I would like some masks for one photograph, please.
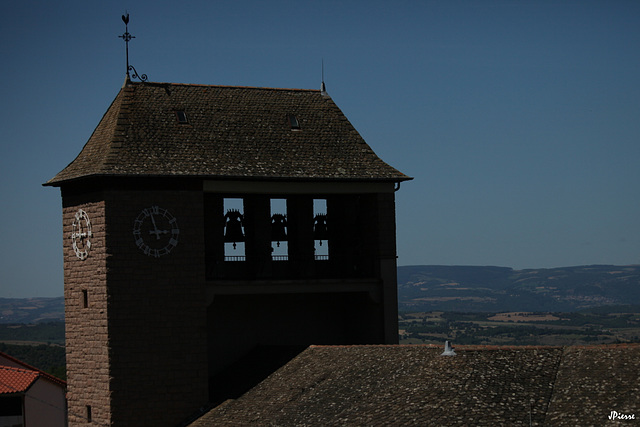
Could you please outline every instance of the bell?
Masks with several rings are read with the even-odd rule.
[[[322,245],[322,240],[328,240],[327,223],[327,219],[326,214],[317,214],[314,219],[314,228],[313,230],[314,240],[320,240],[320,245]]]
[[[244,241],[243,226],[243,216],[238,210],[232,209],[228,210],[224,218],[225,220],[225,227],[224,242],[234,242],[234,250],[236,246],[236,242],[240,242]]]
[[[271,241],[276,241],[279,248],[279,241],[288,241],[286,230],[287,225],[286,216],[281,214],[274,214],[271,219]]]

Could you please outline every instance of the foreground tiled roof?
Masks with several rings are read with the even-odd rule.
[[[0,393],[10,393],[11,391],[4,391],[3,386],[10,388],[7,390],[14,390],[20,387],[16,387],[16,380],[21,384],[25,384],[29,378],[34,378],[41,377],[61,387],[66,387],[66,382],[58,378],[36,368],[3,352],[0,352],[0,380]],[[25,387],[28,388],[33,381],[32,381]]]
[[[488,347],[472,346],[456,347],[457,356],[440,356],[443,349],[430,346],[381,346],[311,347],[238,399],[225,402],[194,422],[190,427],[255,425],[272,426],[364,425],[555,425],[580,426],[618,424],[607,419],[612,411],[640,416],[640,345],[594,347]]]
[[[640,422],[640,345],[614,345],[615,346],[567,347],[563,354],[562,362],[559,368],[552,401],[546,420],[550,425],[567,424],[567,419],[576,421],[575,425],[605,425],[608,421],[607,417],[611,411],[628,414],[635,414],[635,423]]]
[[[4,366],[0,366],[0,395],[25,392],[39,376],[39,372],[14,367]]]
[[[59,185],[64,182],[90,176],[187,176],[247,179],[355,180],[402,181],[410,178],[383,162],[366,143],[329,96],[318,90],[283,89],[127,82],[120,91],[78,157],[45,185]],[[299,129],[292,129],[288,115],[294,115],[299,122]],[[188,123],[179,123],[177,112],[185,112]]]

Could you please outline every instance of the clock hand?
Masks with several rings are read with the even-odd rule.
[[[156,225],[156,224],[153,213],[150,215],[154,230],[155,231],[150,231],[150,234],[155,234],[158,241],[160,238],[160,233]]]
[[[167,234],[170,232],[167,230],[162,230],[156,229],[158,230],[150,230],[149,233],[150,234],[156,235],[158,238],[159,240],[159,235],[162,234]]]
[[[76,232],[72,233],[72,237],[73,239],[80,238],[80,239],[84,238],[88,236],[87,232],[78,231],[80,232]]]
[[[160,234],[167,234],[170,232],[167,230],[161,230],[157,227],[153,214],[150,214],[151,218],[154,229],[149,231],[149,234],[152,234],[156,236],[157,240],[160,240]]]

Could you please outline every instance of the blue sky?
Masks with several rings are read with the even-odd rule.
[[[398,265],[434,264],[507,266],[521,269],[592,264],[638,264],[640,260],[640,1],[181,1],[25,1],[4,3],[0,26],[1,80],[0,233],[0,297],[59,296],[63,293],[61,199],[58,189],[41,187],[77,155],[122,85],[125,71],[122,13],[130,13],[130,62],[152,81],[274,87],[320,88],[322,60],[328,92],[379,156],[414,179],[397,192]]]

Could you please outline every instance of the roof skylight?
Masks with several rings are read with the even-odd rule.
[[[296,116],[293,114],[289,114],[288,117],[291,128],[292,129],[300,129],[300,125],[298,120]]]
[[[178,123],[183,124],[185,124],[189,123],[186,113],[184,110],[177,110],[175,111],[178,122]]]

